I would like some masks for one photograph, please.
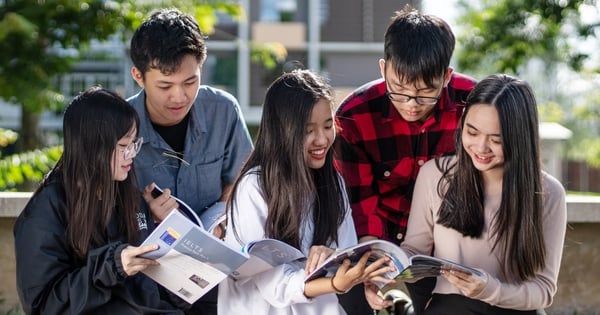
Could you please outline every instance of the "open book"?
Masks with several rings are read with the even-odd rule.
[[[306,282],[317,278],[334,274],[345,259],[350,259],[353,265],[358,262],[365,252],[371,251],[368,263],[373,262],[378,259],[385,256],[390,257],[391,263],[395,265],[396,269],[383,275],[383,277],[390,279],[402,280],[409,279],[419,279],[429,277],[435,277],[441,275],[442,270],[458,270],[465,273],[481,277],[484,275],[480,271],[454,262],[439,258],[426,255],[415,255],[409,258],[406,253],[396,245],[390,242],[383,240],[374,240],[358,244],[348,248],[339,250],[316,268],[313,272],[306,277]],[[378,285],[383,286],[383,283],[377,283]]]
[[[177,201],[179,211],[181,212],[193,222],[211,233],[213,233],[218,226],[226,220],[225,203],[220,201],[206,208],[198,215],[196,213],[192,208],[183,201],[172,194],[171,197]],[[163,193],[163,190],[155,184],[152,194],[155,199]]]
[[[258,241],[252,246],[245,250],[231,246],[213,235],[190,220],[179,211],[172,211],[152,232],[141,245],[158,244],[160,249],[145,254],[141,256],[156,260],[161,264],[147,268],[142,272],[187,302],[192,304],[223,280],[229,275],[237,277],[248,276],[264,271],[277,265],[303,257],[302,253],[289,245],[279,241],[267,239]]]
[[[231,275],[235,279],[251,276],[273,268],[275,266],[294,261],[304,259],[305,257],[301,251],[284,242],[273,239],[262,239],[248,243],[242,248],[242,252],[249,256],[249,260],[242,265]]]

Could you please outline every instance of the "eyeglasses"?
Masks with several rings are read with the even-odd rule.
[[[436,105],[440,98],[443,87],[443,85],[437,97],[418,96],[414,96],[400,93],[386,92],[386,94],[390,100],[397,102],[403,103],[407,103],[414,99],[418,105]]]
[[[124,154],[124,159],[127,160],[134,157],[140,150],[143,143],[143,137],[139,137],[136,139],[129,145],[126,148],[122,150]]]

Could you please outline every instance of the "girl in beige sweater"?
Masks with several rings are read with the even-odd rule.
[[[481,81],[469,95],[457,137],[457,155],[430,161],[421,169],[416,182],[406,238],[401,246],[410,254],[427,254],[461,263],[483,271],[483,277],[446,270],[437,279],[437,283],[424,314],[532,314],[551,305],[556,289],[566,227],[566,211],[565,192],[560,182],[541,170],[539,143],[537,106],[533,92],[527,82],[505,75],[492,75]],[[369,300],[375,309],[378,297],[372,295]]]

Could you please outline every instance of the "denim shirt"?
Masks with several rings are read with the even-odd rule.
[[[186,203],[198,213],[219,200],[222,194],[222,186],[233,182],[253,148],[250,136],[237,101],[233,96],[226,92],[206,86],[200,86],[198,95],[191,109],[185,140],[183,160],[168,155],[174,151],[153,128],[145,107],[145,94],[144,90],[128,99],[140,117],[139,135],[144,138],[144,142],[134,162],[134,166],[139,186],[141,190],[154,181],[161,189],[169,188],[173,194]]]

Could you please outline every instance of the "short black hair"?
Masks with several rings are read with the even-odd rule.
[[[164,74],[170,74],[177,71],[183,59],[186,55],[193,55],[199,63],[203,63],[206,57],[206,51],[205,38],[201,31],[197,22],[192,16],[183,13],[176,9],[161,9],[152,13],[149,18],[142,23],[135,32],[131,40],[130,47],[130,56],[134,66],[144,75],[148,71],[152,69],[157,69]]]
[[[445,74],[448,69],[455,46],[455,37],[450,27],[444,20],[432,15],[421,15],[418,11],[407,5],[403,10],[395,13],[385,33],[384,46],[384,57],[387,65],[392,67],[402,82],[412,83],[421,80],[429,87],[435,87],[434,83]]]

